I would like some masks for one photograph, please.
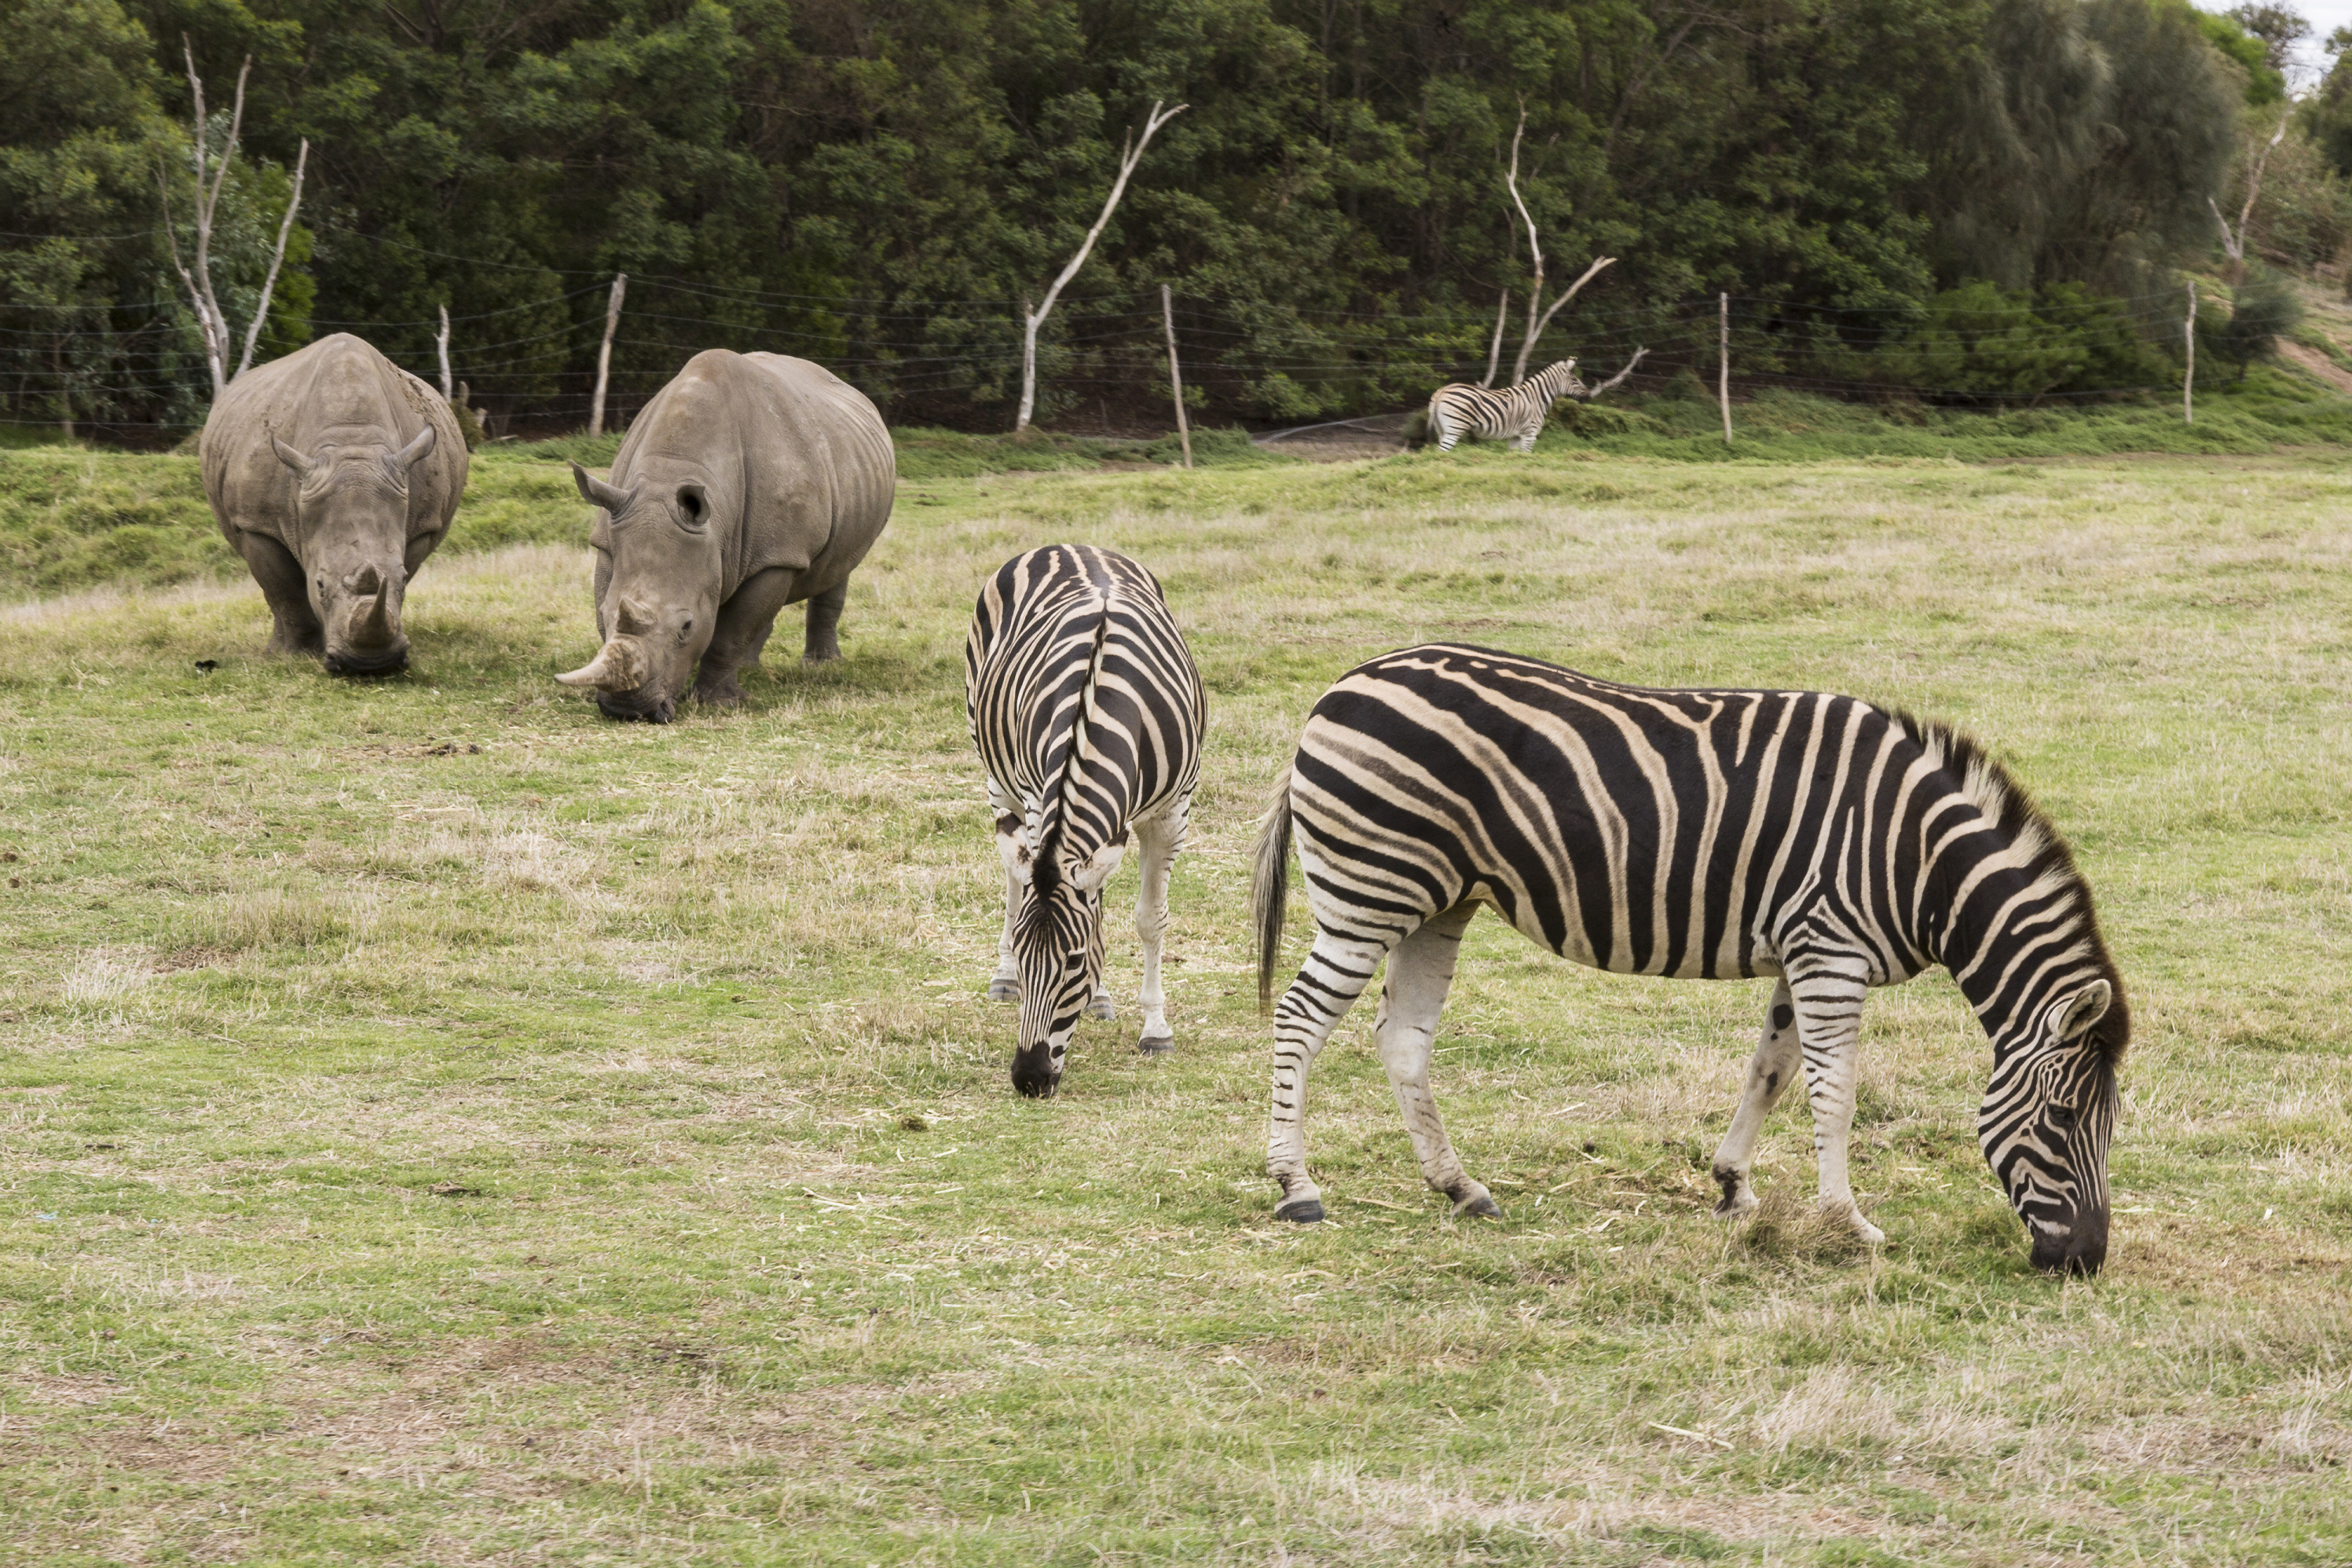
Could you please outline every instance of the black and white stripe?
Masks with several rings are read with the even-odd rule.
[[[1006,914],[990,997],[1020,1002],[1019,1037],[1012,1079],[1024,1095],[1054,1094],[1079,1016],[1111,1016],[1110,999],[1102,985],[1101,891],[1133,830],[1142,847],[1142,882],[1136,920],[1143,955],[1141,1051],[1156,1054],[1172,1047],[1160,974],[1171,867],[1181,846],[1199,769],[1205,706],[1198,672],[1155,578],[1131,558],[1093,546],[1060,545],[1034,549],[1003,564],[979,595],[966,648],[968,722],[985,770],[1007,877]]]
[[[1580,389],[1573,358],[1549,365],[1524,382],[1498,391],[1466,384],[1446,384],[1431,396],[1427,412],[1428,432],[1440,452],[1450,451],[1465,435],[1486,440],[1515,439],[1520,452],[1530,452],[1554,403]]]
[[[1822,1202],[1871,1242],[1884,1238],[1854,1208],[1846,1171],[1863,994],[1941,964],[1949,969],[1991,1040],[1994,1067],[1979,1121],[1983,1152],[2028,1228],[2037,1266],[2093,1271],[2104,1261],[2109,1216],[2105,1165],[2130,1019],[2085,887],[2063,843],[2000,765],[1958,732],[1847,697],[1805,692],[1640,689],[1597,680],[1547,663],[1473,647],[1433,644],[1383,656],[1349,671],[1318,702],[1257,848],[1255,905],[1262,1001],[1271,991],[1294,836],[1317,930],[1312,951],[1278,1007],[1268,1169],[1284,1189],[1279,1216],[1316,1220],[1322,1203],[1304,1163],[1304,1086],[1314,1055],[1386,958],[1378,1043],[1427,1181],[1472,1212],[1495,1213],[1489,1192],[1464,1172],[1442,1128],[1426,1080],[1431,1047],[1463,930],[1482,902],[1552,951],[1605,970],[1682,977],[1780,976],[1738,1110],[1713,1163],[1727,1218],[1755,1206],[1749,1168],[1759,1126],[1802,1062],[1812,1111]]]

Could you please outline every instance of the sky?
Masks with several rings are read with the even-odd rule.
[[[2290,87],[2298,93],[2310,89],[2326,72],[2332,62],[2322,47],[2328,37],[2338,27],[2352,26],[2352,0],[2285,0],[2310,22],[2312,36],[2304,41],[2298,51],[2303,69],[2295,74]],[[2221,14],[2235,7],[2222,0],[2201,0],[2199,8]]]

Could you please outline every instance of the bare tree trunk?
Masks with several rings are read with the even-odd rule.
[[[448,313],[445,303],[438,307],[438,331],[436,338],[436,352],[441,387],[446,400],[454,396],[454,385],[448,351],[450,330]]]
[[[1172,318],[1172,296],[1169,285],[1162,284],[1161,288],[1164,321],[1166,328],[1171,387],[1184,468],[1189,470],[1193,467],[1192,457]]]
[[[202,80],[194,64],[192,42],[184,34],[184,54],[192,93],[194,153],[196,244],[194,272],[179,262],[175,235],[171,238],[174,260],[203,328],[215,402],[224,392],[231,376],[226,365],[230,331],[215,290],[210,271],[210,245],[217,205],[240,138],[243,100],[252,59],[247,56],[240,68],[231,123],[216,166],[211,164],[206,107]]]
[[[1532,282],[1526,331],[1515,363],[1512,380],[1514,385],[1527,379],[1528,363],[1541,335],[1557,314],[1593,278],[1617,259],[1612,258],[1599,258],[1547,309],[1540,309],[1546,277],[1546,266],[1537,226],[1517,184],[1520,148],[1527,115],[1523,106],[1515,132],[1506,185],[1527,229],[1532,255]]]
[[[1733,441],[1733,435],[1728,390],[1729,334],[1727,290],[1719,294],[1719,396],[1725,444],[1728,447]]]
[[[307,163],[307,137],[300,142],[297,168],[293,176],[289,203],[283,216],[269,268],[246,339],[237,369],[229,379],[243,374],[250,366],[259,333],[265,322],[291,230],[299,206]]]
[[[2215,199],[2209,195],[2208,204],[2220,227],[2223,247],[2231,264],[2230,280],[2233,286],[2243,279],[2247,231],[2252,211],[2257,202],[2268,159],[2285,136],[2292,114],[2292,108],[2283,116],[2277,131],[2257,157],[2249,172],[2249,189],[2234,230],[2221,213]]]
[[[2188,285],[2188,309],[2184,325],[2184,338],[2186,359],[2183,391],[2184,425],[2193,424],[2193,389],[2195,348],[2194,332],[2198,303],[2195,285],[2192,279]]]
[[[599,352],[588,433],[592,438],[603,434],[611,349],[625,296],[626,273],[617,273],[612,285],[604,330]]]
[[[1123,148],[1120,168],[1101,212],[1076,253],[1054,281],[1034,310],[1023,301],[1024,322],[1023,386],[1013,433],[1027,429],[1034,414],[1035,395],[1035,351],[1038,330],[1049,315],[1060,293],[1084,264],[1098,237],[1113,215],[1130,177],[1156,132],[1190,106],[1181,103],[1162,113],[1161,100],[1154,101],[1139,138],[1131,133]]]
[[[1508,310],[1509,291],[1507,287],[1502,291],[1498,305],[1496,321],[1492,339],[1486,373],[1479,384],[1483,388],[1491,388],[1499,365],[1499,347]]]

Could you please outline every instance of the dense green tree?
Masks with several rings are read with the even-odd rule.
[[[9,225],[36,235],[131,237],[74,275],[91,300],[170,299],[121,269],[155,267],[160,221],[135,177],[187,113],[179,39],[216,84],[254,57],[244,229],[264,232],[298,138],[311,139],[310,251],[272,342],[295,342],[307,284],[320,329],[357,324],[403,363],[429,372],[436,312],[449,310],[457,374],[499,415],[578,409],[614,271],[632,279],[614,367],[623,413],[701,346],[772,347],[835,363],[899,416],[992,421],[1017,383],[1019,301],[1042,290],[1097,214],[1123,137],[1155,100],[1192,105],[1159,139],[1044,342],[1043,412],[1146,396],[1158,367],[1157,287],[1181,294],[1191,380],[1225,412],[1302,419],[1397,404],[1482,361],[1502,290],[1525,307],[1530,258],[1501,176],[1523,115],[1522,188],[1558,285],[1597,254],[1621,258],[1558,318],[1538,356],[1654,349],[1661,367],[1713,354],[1687,300],[1729,289],[1755,331],[1748,371],[1818,369],[1902,341],[1979,279],[2038,310],[2059,285],[2132,296],[2213,246],[2208,199],[2224,187],[2243,103],[2273,79],[2260,37],[2174,0],[0,0],[18,36],[102,66],[115,86],[78,95],[107,127],[84,152],[110,204]],[[66,121],[31,110],[4,144],[62,157]],[[27,367],[11,406],[53,394]],[[2315,216],[2301,250],[2327,242]]]

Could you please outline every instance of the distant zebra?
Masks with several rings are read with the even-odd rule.
[[[1444,385],[1431,396],[1427,411],[1428,432],[1441,452],[1450,451],[1465,435],[1492,441],[1516,437],[1518,451],[1530,452],[1554,403],[1581,389],[1575,373],[1576,360],[1570,359],[1549,365],[1524,382],[1498,391],[1460,383]]]
[[[1093,546],[1058,545],[1033,550],[1004,563],[979,596],[966,647],[968,723],[984,767],[1007,879],[1005,920],[990,997],[1021,1004],[1013,1082],[1025,1096],[1054,1094],[1080,1012],[1111,1017],[1110,997],[1102,985],[1101,892],[1133,829],[1144,856],[1136,924],[1143,952],[1141,1051],[1151,1055],[1172,1048],[1160,973],[1171,868],[1181,846],[1198,774],[1205,705],[1197,669],[1153,575],[1129,557]]]
[[[1447,1142],[1427,1081],[1433,1041],[1464,930],[1482,902],[1552,951],[1604,970],[1685,977],[1780,976],[1736,1115],[1712,1162],[1724,1218],[1755,1207],[1749,1166],[1760,1125],[1802,1062],[1810,1093],[1822,1205],[1872,1244],[1885,1239],[1854,1208],[1847,1172],[1861,1005],[1867,987],[1899,983],[1938,963],[1949,969],[1991,1040],[1994,1066],[1979,1120],[1981,1148],[2027,1228],[2037,1267],[2095,1272],[2105,1258],[2109,1224],[2105,1163],[2130,1017],[2089,896],[2063,842],[2000,764],[1959,733],[1847,697],[1805,692],[1637,689],[1480,647],[1433,644],[1380,657],[1346,674],[1317,704],[1256,849],[1254,900],[1264,1006],[1279,948],[1293,833],[1317,929],[1312,951],[1277,1008],[1268,1170],[1284,1189],[1277,1217],[1318,1221],[1322,1200],[1304,1162],[1305,1079],[1315,1055],[1385,958],[1389,968],[1375,1032],[1426,1181],[1475,1215],[1499,1212]]]

